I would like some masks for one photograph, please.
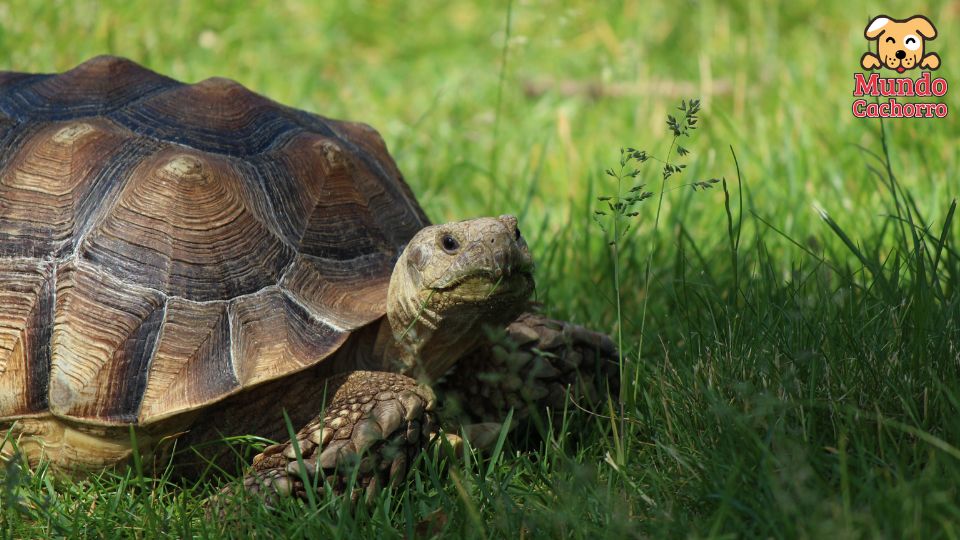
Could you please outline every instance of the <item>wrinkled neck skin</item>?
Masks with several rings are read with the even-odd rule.
[[[421,289],[409,273],[397,271],[391,278],[386,316],[381,324],[374,352],[385,370],[399,372],[418,379],[434,381],[448,371],[458,358],[476,345],[482,331],[468,320],[458,320],[455,325],[449,316],[441,316],[432,304],[442,292]]]
[[[408,270],[402,256],[391,278],[386,316],[380,327],[374,351],[384,370],[399,372],[426,382],[433,382],[449,371],[456,361],[474,349],[484,338],[483,325],[504,326],[518,316],[527,302],[514,299],[501,303],[494,299],[484,303],[462,302],[461,297],[464,291],[435,290],[422,287],[417,273]],[[487,291],[476,291],[483,295]]]

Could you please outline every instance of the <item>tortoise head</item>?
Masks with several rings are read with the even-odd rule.
[[[418,232],[405,249],[398,264],[405,264],[405,273],[421,291],[429,296],[438,294],[448,301],[482,303],[486,299],[506,295],[525,299],[533,290],[532,270],[533,262],[525,241],[521,234],[514,216],[505,215],[498,218],[482,218],[427,227]]]
[[[391,278],[387,307],[387,316],[398,351],[396,359],[384,358],[387,362],[400,360],[402,370],[407,372],[420,371],[432,378],[442,375],[457,359],[475,345],[482,335],[482,325],[505,325],[523,311],[534,288],[532,256],[513,216],[506,215],[496,218],[488,217],[426,227],[417,233],[407,245],[397,262]]]

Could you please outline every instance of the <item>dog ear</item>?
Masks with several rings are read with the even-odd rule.
[[[931,21],[926,17],[922,15],[916,15],[905,22],[915,29],[916,27],[916,32],[926,39],[928,40],[932,40],[936,38],[937,32]]]
[[[888,16],[880,15],[871,20],[871,21],[865,29],[864,35],[867,40],[876,40],[883,32],[887,24],[891,22],[891,20]]]

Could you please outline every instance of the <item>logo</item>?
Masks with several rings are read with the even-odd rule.
[[[868,42],[877,42],[877,52],[868,51],[862,55],[860,62],[862,68],[869,71],[887,70],[902,74],[913,69],[926,70],[916,77],[882,77],[877,73],[870,74],[869,78],[862,73],[854,73],[854,96],[890,97],[887,101],[859,99],[853,102],[853,115],[859,118],[942,118],[948,116],[947,104],[942,102],[900,102],[895,97],[943,97],[949,86],[944,78],[931,78],[930,72],[938,69],[942,61],[936,52],[927,52],[927,42],[936,39],[937,31],[931,20],[921,14],[905,19],[895,19],[882,15],[872,19],[863,32]]]
[[[863,32],[867,41],[877,41],[877,54],[868,51],[861,57],[861,66],[868,70],[876,70],[882,67],[902,73],[908,70],[916,68],[935,70],[940,67],[940,57],[935,53],[925,54],[925,41],[936,39],[937,32],[931,21],[923,15],[917,15],[903,20],[892,19],[886,16],[879,16],[873,19]]]

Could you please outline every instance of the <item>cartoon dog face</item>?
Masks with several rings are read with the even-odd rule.
[[[931,21],[922,15],[916,15],[907,19],[899,20],[882,15],[873,19],[865,29],[864,35],[867,40],[878,42],[878,53],[866,52],[861,59],[861,64],[864,69],[873,70],[883,67],[902,73],[906,70],[918,67],[933,70],[939,67],[941,58],[935,53],[924,54],[924,41],[935,39],[937,32]]]

